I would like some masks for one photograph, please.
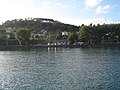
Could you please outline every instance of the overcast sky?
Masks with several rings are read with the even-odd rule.
[[[97,24],[98,23],[102,24],[103,23],[119,23],[120,21],[120,0],[0,0],[0,23],[4,22],[7,20],[17,19],[24,18],[22,19],[30,17],[35,18],[48,18],[57,20],[62,22],[65,23],[76,25],[87,24],[87,25],[91,23]]]

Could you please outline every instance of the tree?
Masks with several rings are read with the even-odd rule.
[[[1,30],[0,31],[0,39],[6,39],[6,37],[7,33],[5,31]]]
[[[78,38],[76,34],[75,33],[71,33],[69,34],[67,39],[69,40],[71,44],[75,43],[75,40],[76,42]]]
[[[20,28],[16,30],[16,37],[20,45],[29,45],[30,41],[31,34],[30,30],[29,30],[25,28]]]
[[[57,31],[56,35],[57,33],[56,38],[57,39],[62,39],[62,32],[61,31]]]
[[[90,40],[89,41],[90,37],[89,33],[90,35],[89,30],[89,26],[82,26],[80,29],[80,33],[79,31],[80,35],[80,39],[84,41],[85,42],[89,42]]]
[[[56,41],[56,36],[52,34],[48,35],[46,39],[47,39],[47,42],[51,42],[49,43]]]
[[[90,24],[89,26],[84,26],[80,27],[80,31],[79,32],[80,36],[80,40],[85,42],[87,44],[94,44],[96,41],[96,37],[97,39],[96,34],[97,34],[95,29],[95,25]]]

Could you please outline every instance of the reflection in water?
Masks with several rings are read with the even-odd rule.
[[[0,54],[0,89],[3,90],[119,90],[120,88],[120,63],[119,59],[120,57],[120,53],[119,49],[106,49],[108,50],[102,49],[83,49],[55,48],[50,48],[46,49],[41,49],[34,51],[18,51],[20,52],[14,51],[1,51]]]
[[[56,54],[56,52],[57,48],[55,47],[48,47],[48,52],[50,52],[50,50],[54,50]]]

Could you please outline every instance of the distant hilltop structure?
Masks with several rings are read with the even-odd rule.
[[[40,18],[27,18],[25,19],[20,19],[8,20],[1,25],[2,27],[3,28],[4,28],[6,32],[11,32],[15,30],[17,28],[27,28],[33,31],[39,31],[46,30],[48,32],[52,32],[61,31],[65,33],[62,34],[68,34],[64,32],[65,30],[66,32],[73,31],[79,31],[79,27],[74,25],[66,24],[52,19]]]

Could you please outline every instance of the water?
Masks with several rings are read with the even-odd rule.
[[[120,90],[120,48],[99,49],[99,48],[80,49],[78,48],[61,48],[63,49],[57,48],[55,48],[50,49],[41,49],[34,51],[0,51],[0,90]]]

